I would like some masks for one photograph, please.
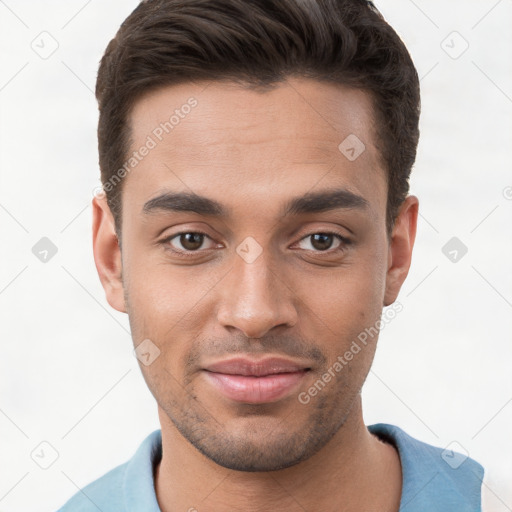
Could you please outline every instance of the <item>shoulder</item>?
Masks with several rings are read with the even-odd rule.
[[[78,491],[56,512],[96,512],[100,510],[103,512],[124,512],[123,483],[128,462],[116,467]]]
[[[397,426],[380,423],[368,426],[370,432],[385,441],[390,442],[396,446],[401,460],[403,479],[402,496],[400,512],[431,510],[441,511],[456,510],[460,512],[481,512],[481,491],[484,469],[478,462],[471,458],[462,445],[455,443],[451,443],[445,448],[437,447],[421,441],[409,435]]]
[[[100,510],[104,512],[126,512],[134,510],[159,511],[154,488],[154,468],[161,458],[161,430],[156,430],[146,437],[130,460],[114,468],[75,493],[57,512],[96,512]]]

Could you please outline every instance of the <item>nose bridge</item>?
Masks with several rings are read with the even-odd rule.
[[[272,255],[268,249],[264,250],[253,238],[248,237],[237,247],[233,259],[233,266],[229,274],[229,278],[225,280],[221,303],[218,312],[218,320],[224,327],[231,326],[240,329],[247,337],[256,338],[262,337],[275,326],[285,324],[292,327],[296,321],[296,312],[290,297],[290,290],[276,274],[278,270],[271,268],[273,262]]]

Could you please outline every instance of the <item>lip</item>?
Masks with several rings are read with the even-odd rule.
[[[236,375],[258,377],[263,377],[269,375],[302,371],[309,368],[306,364],[297,363],[291,360],[278,357],[273,357],[257,360],[240,357],[230,359],[216,362],[211,364],[204,368],[206,371],[231,375]]]
[[[208,365],[204,370],[204,374],[209,383],[218,391],[226,397],[234,401],[251,404],[276,402],[292,393],[298,386],[310,369],[308,365],[281,358],[273,357],[260,360],[256,360],[245,358],[236,358],[218,362]]]

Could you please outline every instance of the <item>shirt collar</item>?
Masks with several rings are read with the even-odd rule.
[[[434,509],[438,512],[457,510],[459,512],[480,510],[480,492],[484,471],[481,465],[468,457],[457,469],[451,468],[443,458],[443,450],[415,439],[396,426],[382,423],[366,426],[370,432],[385,441],[394,445],[399,453],[402,469],[403,480],[399,512],[430,512]],[[154,471],[162,456],[162,443],[160,428],[147,436],[127,465],[123,481],[124,508],[129,512],[160,512],[155,490]]]

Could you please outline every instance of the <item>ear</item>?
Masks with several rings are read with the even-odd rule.
[[[116,233],[114,220],[104,194],[100,196],[96,197],[92,200],[93,216],[93,250],[96,268],[108,302],[115,309],[126,314],[122,276],[122,262],[121,251]]]
[[[386,276],[386,286],[384,298],[384,306],[388,306],[393,303],[396,299],[403,283],[407,277],[411,262],[414,243],[416,235],[417,221],[419,202],[417,197],[410,195],[404,200],[397,217],[392,232],[388,255],[388,268]]]

